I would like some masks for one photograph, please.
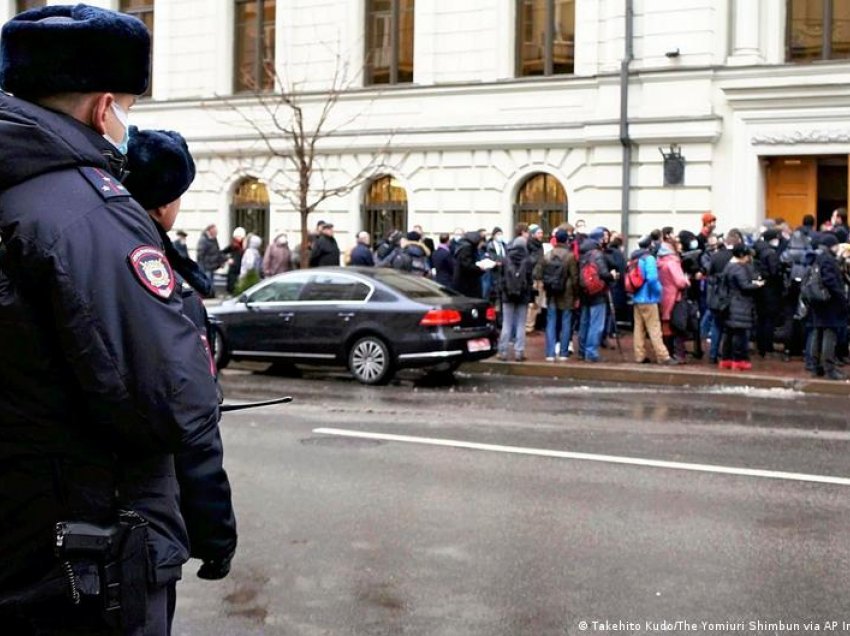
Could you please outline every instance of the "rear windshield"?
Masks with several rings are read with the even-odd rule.
[[[458,292],[416,275],[400,273],[390,269],[375,269],[374,277],[396,291],[412,299],[433,298],[451,298],[461,296]]]

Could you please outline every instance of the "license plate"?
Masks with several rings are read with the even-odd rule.
[[[468,351],[474,353],[474,352],[489,351],[491,348],[491,344],[489,338],[483,338],[479,339],[469,340],[467,343]]]

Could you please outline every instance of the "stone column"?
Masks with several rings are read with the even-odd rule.
[[[729,65],[746,65],[762,63],[764,61],[760,43],[761,23],[761,0],[734,0],[733,4],[732,51],[728,61]]]

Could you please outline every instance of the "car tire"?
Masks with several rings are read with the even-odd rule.
[[[220,329],[216,327],[213,330],[213,336],[214,340],[213,344],[214,358],[215,363],[218,370],[226,368],[230,361],[230,357],[224,336]]]
[[[389,349],[385,342],[377,336],[366,336],[357,340],[349,350],[348,361],[348,367],[350,371],[359,382],[368,385],[378,385],[385,384],[390,381],[393,375],[392,361]]]

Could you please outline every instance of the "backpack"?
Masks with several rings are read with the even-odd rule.
[[[594,296],[603,293],[607,290],[607,284],[601,277],[598,264],[593,255],[591,255],[581,267],[579,281],[581,287],[588,296]]]
[[[723,317],[729,310],[731,303],[731,296],[729,288],[728,280],[725,274],[721,273],[711,277],[708,280],[706,290],[706,298],[707,306],[716,316]]]
[[[406,252],[402,250],[397,252],[391,259],[390,266],[394,269],[407,272],[413,271],[413,258]]]
[[[806,258],[811,249],[811,239],[797,229],[792,235],[786,248],[783,252],[780,257],[781,262],[788,268],[786,284],[789,285],[796,283],[801,283],[807,272],[809,267],[806,263]]]
[[[800,298],[805,302],[811,304],[816,304],[825,302],[829,300],[831,296],[830,292],[825,286],[822,280],[820,268],[820,264],[816,262],[809,267],[801,283]]]
[[[630,259],[627,265],[624,281],[625,289],[627,293],[636,294],[645,283],[644,274],[640,266],[640,261],[643,257],[641,257]]]
[[[556,254],[552,253],[544,264],[542,277],[544,289],[548,295],[562,295],[566,288],[566,270],[564,262],[562,258]]]
[[[524,302],[527,292],[527,271],[529,264],[528,258],[523,258],[522,262],[518,268],[509,255],[504,260],[502,265],[503,275],[503,284],[504,296],[507,301],[514,303]]]

